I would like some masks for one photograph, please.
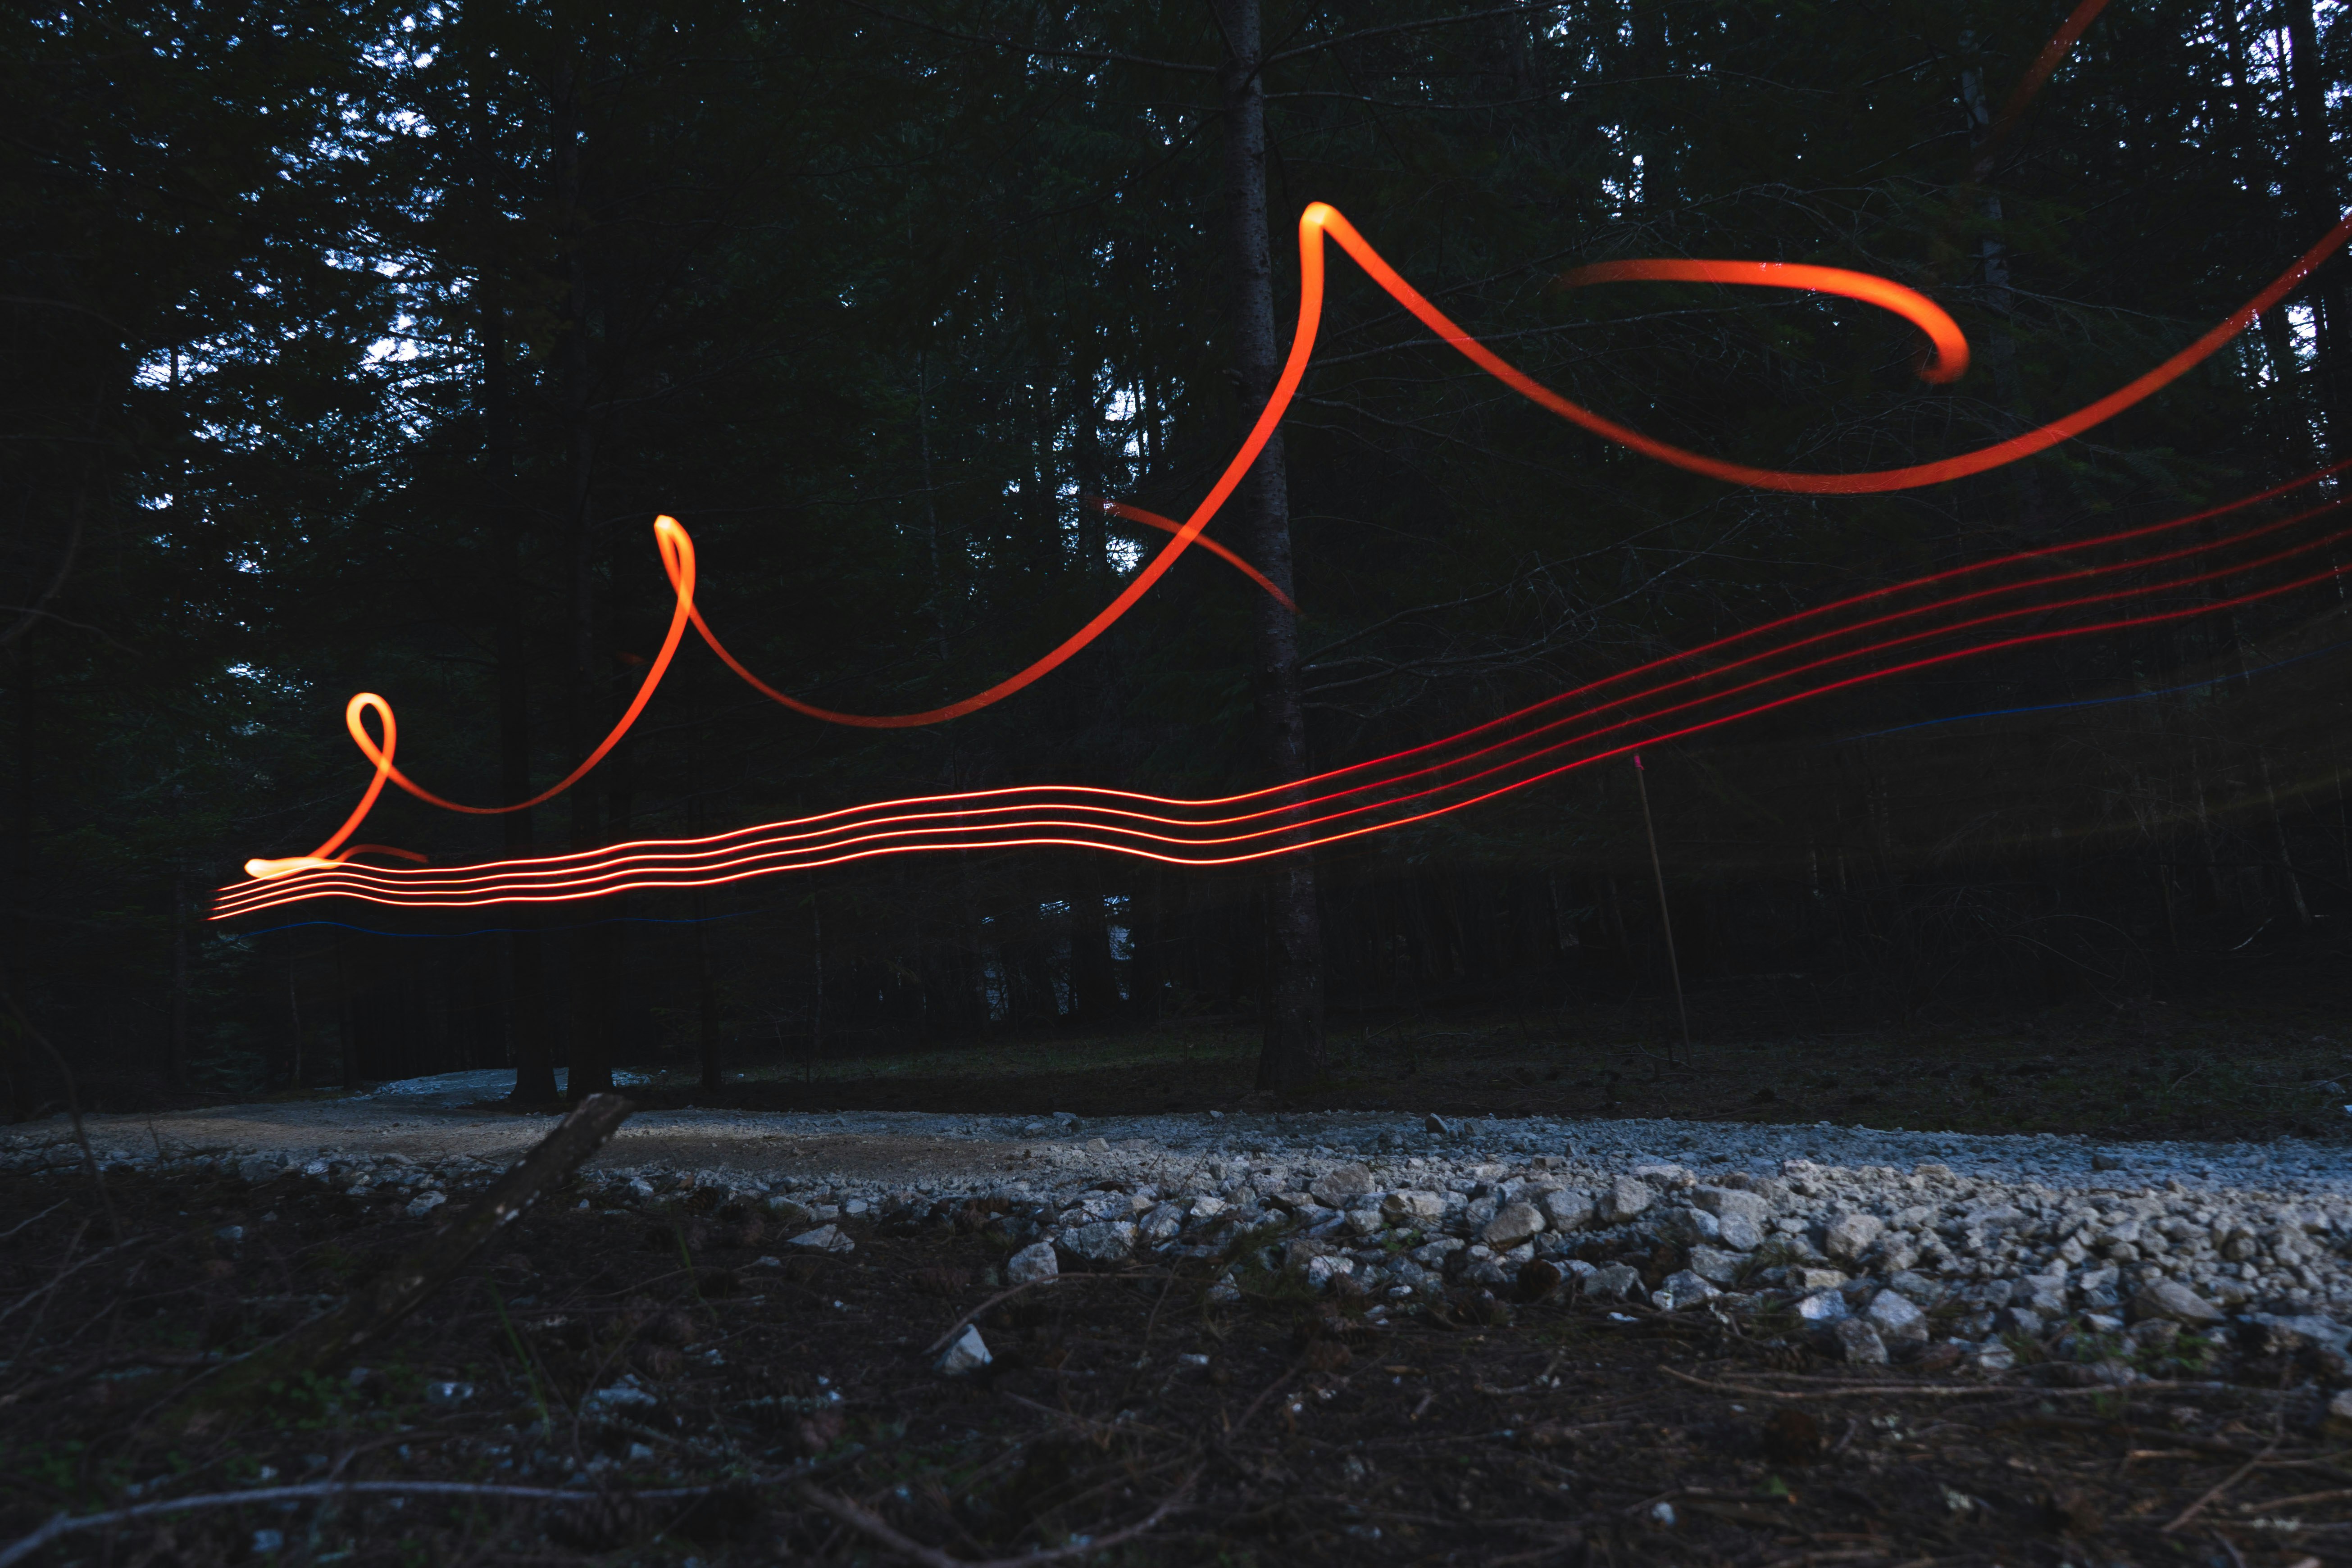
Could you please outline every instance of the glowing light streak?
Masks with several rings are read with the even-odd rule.
[[[2175,591],[2268,566],[2336,542],[2346,536],[2341,530],[2249,561],[2110,593],[2032,603],[1834,653],[1547,744],[1529,753],[1405,795],[1234,835],[1181,837],[1130,825],[1142,823],[1190,830],[1294,815],[1309,802],[1242,817],[1190,822],[1156,813],[1094,807],[1076,798],[1013,805],[1005,796],[1049,792],[1141,804],[1191,805],[1114,791],[1001,791],[887,803],[890,807],[954,806],[877,816],[878,805],[699,840],[648,841],[602,851],[448,872],[360,871],[329,879],[307,877],[278,896],[232,896],[222,900],[222,918],[301,899],[339,894],[377,902],[461,907],[501,901],[556,901],[629,889],[709,885],[752,875],[929,848],[1064,845],[1098,848],[1177,864],[1222,866],[1361,836],[1465,808],[1637,745],[1692,733],[1868,680],[2002,648],[2189,616],[2274,595],[2332,576],[2333,569],[2214,603],[2145,616],[1996,639],[1838,679],[1663,732],[1647,729],[1672,716],[1798,676],[1939,637],[2028,616]],[[1563,751],[1639,727],[1648,731],[1600,752],[1527,775],[1524,770]],[[1374,780],[1330,799],[1362,794],[1402,781]],[[1335,825],[1377,813],[1381,820],[1337,830]],[[2150,565],[2144,558],[2108,564],[2101,572]],[[2069,573],[2015,588],[2078,579],[2085,573]],[[1487,786],[1467,798],[1438,799],[1481,784]],[[1401,816],[1398,808],[1425,800],[1433,804]],[[1208,851],[1253,844],[1259,847],[1219,855]]]
[[[1860,673],[1676,728],[1633,739],[1465,798],[1401,816],[1227,855],[1177,854],[1083,834],[1088,824],[1048,821],[1013,836],[973,838],[873,835],[851,837],[789,860],[734,851],[736,858],[704,865],[690,875],[669,869],[610,868],[558,882],[491,886],[474,897],[422,897],[396,881],[404,872],[376,872],[366,881],[345,879],[334,889],[311,888],[309,879],[234,910],[215,910],[218,919],[315,897],[338,896],[388,907],[473,908],[498,904],[561,902],[616,892],[712,887],[790,870],[810,870],[894,855],[939,851],[1066,847],[1102,850],[1174,866],[1202,868],[1244,864],[1388,831],[1475,806],[1531,785],[1635,750],[1698,733],[1841,689],[1999,650],[2180,620],[2219,610],[2242,606],[2330,580],[2337,574],[2332,566],[2279,584],[2193,606],[2012,637]]]
[[[372,692],[358,692],[346,705],[347,731],[376,771],[358,807],[331,837],[310,856],[279,860],[250,859],[245,867],[249,876],[266,880],[340,864],[334,854],[371,812],[388,779],[421,800],[450,811],[471,815],[500,815],[528,809],[562,794],[600,763],[635,722],[663,679],[680,644],[691,606],[697,563],[691,539],[675,518],[658,516],[654,525],[657,547],[677,593],[677,603],[660,652],[652,662],[632,703],[604,739],[568,776],[527,801],[494,807],[471,806],[446,799],[415,784],[394,765],[397,734],[394,713],[388,700]],[[372,709],[384,727],[381,744],[366,731],[362,716]],[[383,851],[420,859],[406,850]]]
[[[1877,306],[1910,321],[1927,334],[1937,351],[1934,360],[1918,367],[1921,379],[1935,384],[1949,384],[1964,375],[1969,363],[1969,348],[1958,326],[1939,306],[1912,289],[1874,275],[1826,267],[1764,262],[1684,259],[1643,259],[1601,263],[1575,269],[1558,279],[1562,287],[1572,288],[1618,281],[1686,281],[1762,286],[1840,295]]]
[[[336,856],[391,782],[427,803],[476,816],[527,809],[563,793],[601,763],[644,710],[690,623],[719,658],[755,689],[798,712],[832,722],[867,728],[912,728],[961,716],[1017,692],[1065,663],[1133,606],[1196,541],[1260,453],[1300,385],[1319,325],[1325,286],[1324,237],[1334,239],[1371,279],[1455,350],[1531,401],[1594,433],[1674,466],[1738,483],[1802,493],[1861,494],[1911,488],[1984,471],[2054,446],[2141,402],[2219,349],[2352,237],[2352,213],[2262,292],[2186,348],[2113,394],[2032,432],[1959,456],[1898,468],[1859,473],[1798,473],[1727,462],[1661,442],[1588,410],[1536,382],[1471,337],[1404,280],[1336,208],[1316,202],[1302,213],[1299,227],[1301,281],[1298,321],[1285,367],[1250,433],[1209,492],[1182,524],[1121,503],[1101,503],[1118,515],[1170,531],[1174,537],[1108,606],[1043,658],[971,698],[922,712],[895,715],[853,715],[805,703],[762,682],[719,642],[694,602],[695,565],[692,543],[673,518],[657,519],[656,538],[677,599],[668,634],[627,712],[597,748],[561,782],[529,800],[494,808],[463,805],[425,791],[395,766],[396,727],[389,702],[362,691],[346,708],[347,729],[375,771],[358,807],[331,838],[310,856],[247,863],[255,882],[226,890],[217,918],[299,899],[335,895],[374,898],[346,887],[353,876],[410,878],[436,874],[346,870],[352,855],[378,851],[422,861],[410,851],[367,846]],[[1307,785],[1362,773],[1404,758],[1440,751],[1607,685],[1842,607],[2003,563],[1979,563],[1790,616],[1580,688],[1445,740],[1283,785],[1213,801],[1181,802],[1123,792],[1082,790],[1064,793],[1194,808],[1285,795],[1289,803],[1224,822],[1294,816],[1304,807],[1382,789],[1454,768],[1618,708],[1828,640],[1992,595],[2176,559],[2187,551],[1987,589],[1808,637],[1626,696],[1461,756],[1440,759],[1411,773],[1379,777],[1307,802],[1297,793]],[[1799,289],[1854,298],[1896,313],[1926,331],[1937,353],[1919,371],[1931,383],[1948,383],[1966,373],[1969,348],[1956,323],[1932,300],[1886,279],[1838,268],[1760,262],[1649,259],[1604,263],[1570,272],[1561,281],[1568,286],[1640,280],[1717,282]],[[2021,615],[2161,591],[2249,569],[2229,567],[2166,584],[2005,611],[1844,651],[1602,728],[1583,741],[1797,674]],[[1988,142],[1997,142],[2105,2],[2083,0],[2013,93]],[[2095,629],[2075,628],[2009,638],[1844,679],[1641,742],[1650,744],[1853,684],[1945,660]],[[1364,805],[1211,844],[1221,844],[1280,834],[1279,846],[1222,858],[1186,858],[1185,864],[1212,864],[1290,852],[1375,830],[1365,826],[1319,838],[1300,838],[1297,832],[1377,808]],[[1254,567],[1212,540],[1208,546],[1293,610],[1288,595]],[[1410,801],[1474,783],[1533,759],[1523,758],[1402,796]],[[1379,826],[1393,826],[1465,806],[1535,781],[1505,783],[1486,794]],[[1166,858],[1137,847],[1027,837],[1017,843],[1076,843]],[[479,869],[481,875],[524,876],[530,862],[505,862]],[[367,733],[362,715],[373,708],[384,730],[381,744]],[[1110,816],[1201,827],[1145,813],[1112,811]],[[2208,612],[2209,605],[2111,625],[2133,625]],[[1094,828],[1174,844],[1181,841],[1114,826]],[[971,807],[960,805],[956,832],[1003,830],[963,822]],[[2138,537],[2194,520],[2109,536],[2109,541]],[[1544,758],[1576,742],[1557,739],[1531,755]],[[2002,558],[2005,563],[2064,552],[2068,546]],[[917,845],[862,849],[859,854],[905,852]],[[1055,821],[1028,826],[1079,828],[1092,825]],[[2267,559],[2270,563],[2310,547],[2303,545]],[[2270,533],[2299,518],[2248,533]],[[2289,589],[2259,591],[2244,603]],[[430,898],[423,885],[411,885],[411,893]],[[595,896],[576,890],[550,897]]]
[[[1374,281],[1451,347],[1529,400],[1589,431],[1673,466],[1738,484],[1781,491],[1820,494],[1867,494],[1906,489],[1980,473],[2050,448],[2137,405],[2218,351],[2352,237],[2352,214],[2347,214],[2326,236],[2245,305],[2162,363],[2105,397],[2039,428],[1967,454],[1895,468],[1844,473],[1810,473],[1767,468],[1715,458],[1650,437],[1584,407],[1542,385],[1476,341],[1407,283],[1334,207],[1316,202],[1301,218],[1302,323],[1307,299],[1321,301],[1323,237],[1328,233]],[[1680,265],[1649,262],[1612,264],[1622,266]]]

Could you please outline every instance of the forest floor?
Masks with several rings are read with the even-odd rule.
[[[119,1168],[110,1183],[116,1233],[78,1175],[0,1178],[0,1551],[59,1516],[113,1515],[23,1560],[124,1564],[701,1563],[1089,1559],[1119,1563],[1843,1564],[2193,1564],[2245,1568],[2352,1562],[2352,1437],[2327,1420],[2304,1366],[2217,1343],[2130,1388],[2086,1387],[2030,1346],[2013,1373],[1832,1367],[1774,1319],[1465,1294],[1392,1326],[1366,1316],[1367,1302],[1244,1269],[1236,1301],[1208,1295],[1222,1262],[1075,1274],[1009,1296],[990,1283],[1003,1253],[976,1204],[954,1225],[857,1228],[855,1250],[760,1269],[724,1208],[607,1215],[561,1193],[508,1227],[356,1366],[291,1381],[244,1415],[185,1416],[205,1370],[383,1271],[433,1224],[297,1179],[160,1179]],[[971,1376],[942,1376],[934,1349],[970,1319],[994,1358]]]
[[[2352,1008],[2326,1000],[2236,998],[2198,1004],[2075,1005],[2007,1019],[1816,1033],[1742,1034],[1738,1004],[1708,996],[1693,1010],[1697,1047],[1681,1062],[1670,1013],[1605,1008],[1470,1012],[1334,1024],[1329,1075],[1313,1089],[1280,1100],[1254,1092],[1257,1031],[1250,1020],[1202,1018],[1105,1035],[1045,1031],[953,1049],[756,1065],[717,1091],[701,1089],[690,1070],[672,1065],[631,1094],[649,1108],[934,1111],[1024,1116],[1063,1110],[1085,1117],[1265,1109],[1585,1118],[1624,1117],[1987,1133],[2075,1132],[2113,1139],[2264,1140],[2279,1135],[2352,1141]]]

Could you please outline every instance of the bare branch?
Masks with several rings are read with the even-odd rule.
[[[937,35],[1016,52],[1030,58],[1082,59],[1129,64],[1191,74],[1215,75],[1216,66],[1167,60],[1131,55],[1117,51],[1041,48],[1013,39],[967,33],[883,9],[858,0],[850,0],[857,8],[884,18]]]
[[[1181,1506],[1199,1476],[1197,1471],[1188,1478],[1146,1518],[1121,1530],[1061,1547],[1034,1552],[1016,1557],[979,1562],[959,1558],[916,1542],[856,1502],[806,1483],[793,1487],[795,1495],[891,1551],[929,1568],[1024,1568],[1070,1560],[1108,1551],[1148,1532]],[[9,1559],[0,1556],[0,1568],[7,1568]]]
[[[1378,36],[1450,26],[1501,16],[1555,11],[1561,8],[1556,0],[1546,0],[1542,3],[1506,6],[1453,16],[1428,18],[1370,28],[1286,50],[1266,57],[1261,65],[1270,65],[1321,50]]]
[[[7,1568],[66,1535],[170,1514],[218,1508],[346,1496],[439,1496],[543,1501],[589,1501],[609,1494],[577,1489],[458,1482],[383,1480],[317,1482],[171,1499],[90,1515],[57,1515],[40,1528],[0,1551],[0,1568]],[[707,1497],[721,1488],[707,1486],[636,1491],[622,1494],[633,1500],[679,1500]]]

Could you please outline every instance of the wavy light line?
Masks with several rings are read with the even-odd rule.
[[[974,711],[1024,689],[1075,656],[1141,599],[1191,544],[1202,542],[1295,613],[1287,593],[1202,531],[1252,466],[1301,384],[1320,322],[1325,283],[1324,237],[1333,238],[1371,279],[1458,352],[1538,405],[1607,439],[1689,471],[1767,489],[1821,494],[1877,493],[1979,473],[2054,446],[2141,402],[2215,352],[2352,237],[2352,213],[2252,300],[2180,352],[2111,395],[2025,435],[1936,462],[1862,473],[1802,473],[1736,464],[1661,442],[1594,413],[1538,384],[1470,336],[1405,281],[1335,207],[1318,202],[1305,208],[1299,225],[1301,282],[1298,321],[1282,374],[1249,434],[1209,492],[1182,524],[1139,508],[1087,498],[1109,512],[1171,533],[1173,538],[1108,605],[1046,655],[992,687],[952,704],[907,715],[860,715],[820,708],[782,692],[759,679],[720,643],[696,604],[693,543],[675,519],[656,519],[656,543],[677,599],[668,633],[629,708],[599,746],[562,781],[527,801],[490,808],[453,803],[417,785],[395,765],[396,727],[390,703],[375,693],[361,692],[346,706],[346,727],[375,771],[354,813],[310,856],[247,862],[255,881],[224,890],[215,918],[306,898],[356,895],[341,886],[352,875],[446,877],[447,873],[347,872],[351,856],[373,851],[422,860],[411,852],[367,845],[337,854],[374,806],[388,781],[427,803],[470,815],[496,815],[530,808],[566,791],[600,763],[639,717],[664,677],[689,623],[723,663],[757,689],[796,711],[831,722],[866,728],[905,728],[938,722]],[[1992,596],[2181,558],[2195,548],[1979,590],[1769,647],[1737,660],[1633,692],[1453,758],[1443,752],[1598,689],[1843,608],[2008,563],[2147,535],[2273,497],[2323,476],[2317,474],[2194,517],[2111,535],[2087,545],[2028,552],[1922,578],[1749,628],[1687,653],[1651,661],[1434,742],[1291,783],[1215,800],[1184,801],[1115,791],[1069,790],[1065,794],[1199,809],[1280,795],[1286,803],[1241,816],[1188,823],[1121,810],[1108,815],[1197,828],[1295,816],[1302,809],[1444,773],[1612,710],[1822,642]],[[1559,279],[1564,286],[1640,280],[1754,284],[1836,294],[1868,302],[1904,317],[1927,333],[1936,352],[1918,373],[1932,384],[1949,383],[1966,373],[1969,351],[1960,329],[1934,301],[1888,279],[1840,268],[1779,263],[1664,258],[1602,263],[1575,270]],[[2021,615],[2100,603],[2213,580],[2248,568],[2230,566],[2162,585],[2008,610],[1844,651],[1600,729],[1587,740],[1803,672]],[[2007,132],[2032,96],[2106,2],[2082,0],[2004,106],[1993,140]],[[1242,858],[1293,852],[1332,838],[1300,839],[1297,831],[1378,808],[1366,805],[1213,844],[1279,835],[1283,844]],[[1439,760],[1307,800],[1298,791],[1433,752]],[[1381,803],[1390,806],[1479,781],[1577,742],[1557,739],[1530,755]],[[1696,726],[1704,729],[1890,671],[1844,679]],[[1933,663],[2056,636],[2083,635],[2076,629],[1997,641],[1927,660]],[[478,874],[532,875],[523,868],[574,860],[562,856],[542,862],[494,862]],[[2247,532],[2231,542],[2242,542],[2329,510],[2326,506]],[[384,729],[381,743],[368,734],[362,717],[373,708]],[[1464,800],[1402,821],[1413,821],[1476,802]],[[2298,546],[2251,564],[2270,564],[2311,546]],[[1522,779],[1475,798],[1479,801],[1534,781]],[[895,804],[879,803],[834,816],[852,816]],[[925,797],[909,805],[976,797]],[[2206,606],[2157,617],[2204,613]],[[1374,830],[1359,826],[1338,837]]]
[[[730,856],[688,870],[651,865],[584,868],[586,875],[489,886],[472,897],[423,895],[402,884],[400,872],[344,868],[333,887],[311,887],[308,879],[234,910],[215,910],[218,919],[320,897],[338,896],[386,906],[447,908],[567,901],[627,891],[712,887],[784,871],[808,870],[898,854],[998,848],[1071,847],[1106,851],[1170,865],[1203,868],[1248,863],[1399,828],[1472,807],[1607,759],[1701,732],[1848,688],[1999,650],[2166,623],[2252,604],[2331,580],[2338,572],[2331,566],[2284,583],[2194,606],[2011,637],[1864,672],[1725,714],[1620,742],[1474,795],[1400,816],[1227,855],[1176,854],[1127,839],[1108,840],[1093,824],[1050,818],[1016,829],[997,824],[931,828],[927,837],[913,831],[855,834],[790,858],[740,847],[703,850],[703,857]],[[680,840],[678,850],[708,840]]]
[[[1560,738],[1467,773],[1394,795],[1395,786],[1532,742],[1548,731],[1755,663],[1761,655],[1664,683],[1469,753],[1321,797],[1235,816],[1191,818],[1122,807],[1148,805],[1205,806],[1118,791],[1037,788],[918,797],[696,840],[645,841],[602,850],[440,872],[354,871],[333,879],[304,878],[297,888],[230,889],[217,912],[223,919],[306,898],[338,895],[457,908],[501,900],[593,897],[616,890],[736,879],[747,864],[780,870],[925,847],[1076,844],[1185,865],[1231,864],[1298,847],[1302,830],[1321,829],[1303,844],[1329,843],[1464,808],[1632,747],[1703,730],[1902,670],[2116,626],[2180,618],[2270,596],[2332,575],[2334,569],[2188,609],[1997,639],[1837,679],[1661,732],[1660,721],[1797,677],[2000,622],[2182,590],[2279,563],[2341,542],[2348,533],[2339,529],[2251,560],[2122,589],[2014,605],[1958,623],[1942,623],[1821,657]],[[2184,550],[2129,559],[1958,596],[1801,640],[1810,644],[1949,608],[1953,604],[2179,560],[2202,551]],[[1537,763],[1612,735],[1623,738],[1604,751],[1529,773]],[[2341,508],[2330,504],[2240,536],[2235,544]],[[1310,816],[1311,807],[1377,791],[1385,796]],[[1204,837],[1204,829],[1267,822],[1254,831]],[[1264,847],[1235,855],[1208,852],[1252,843]],[[1335,826],[1370,815],[1381,819],[1339,831]],[[1022,801],[1016,796],[1055,794],[1066,798]],[[1778,658],[1801,643],[1767,651]]]

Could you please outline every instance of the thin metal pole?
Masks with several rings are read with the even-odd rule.
[[[1661,918],[1681,1027],[1684,1067],[1693,1066],[1693,1054],[1687,1014],[1667,902],[1667,896],[1646,790],[1645,770],[1638,752],[1633,757],[1637,784],[1660,904]]]

